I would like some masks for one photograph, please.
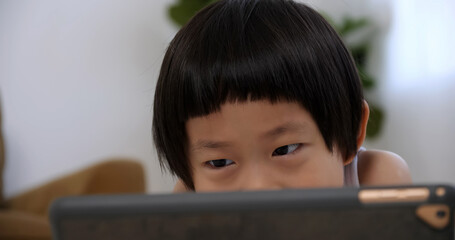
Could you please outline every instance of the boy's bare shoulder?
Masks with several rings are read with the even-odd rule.
[[[408,166],[404,160],[398,155],[394,153],[386,151],[376,150],[368,150],[360,153],[359,152],[358,172],[360,185],[404,185],[412,183],[410,172]]]

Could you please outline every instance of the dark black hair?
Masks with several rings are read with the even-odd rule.
[[[166,166],[186,184],[187,188],[194,189],[191,166],[187,158],[187,139],[185,123],[188,119],[209,114],[218,111],[223,103],[261,100],[297,102],[309,112],[315,120],[329,150],[333,151],[334,144],[345,159],[357,152],[357,136],[362,115],[363,93],[357,70],[350,54],[337,34],[321,15],[306,5],[287,0],[220,0],[203,9],[186,24],[175,36],[168,48],[163,61],[155,93],[153,124],[153,136],[162,168]]]

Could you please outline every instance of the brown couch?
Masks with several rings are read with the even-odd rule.
[[[135,193],[145,193],[145,180],[143,168],[138,162],[125,159],[113,159],[100,163],[59,179],[50,182],[39,187],[8,199],[3,199],[3,169],[5,162],[4,148],[1,129],[1,110],[0,113],[0,239],[9,239],[13,240],[26,239],[51,239],[51,232],[48,217],[48,209],[52,201],[59,197],[73,195],[102,194]]]

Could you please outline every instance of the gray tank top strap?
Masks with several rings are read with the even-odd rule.
[[[358,161],[359,161],[358,157],[360,152],[367,150],[363,147],[360,147],[356,155],[351,163],[345,166],[344,167],[344,186],[347,187],[358,187],[360,186],[359,182],[358,173]]]

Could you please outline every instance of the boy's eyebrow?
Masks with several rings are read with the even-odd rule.
[[[306,128],[306,124],[298,122],[287,122],[266,132],[261,136],[264,138],[274,138],[289,132],[303,132]]]
[[[286,123],[278,126],[268,131],[261,135],[262,138],[274,138],[289,132],[303,132],[306,128],[306,124],[297,122],[288,122]],[[233,143],[232,142],[224,141],[217,141],[201,139],[197,141],[191,149],[193,151],[195,151],[203,149],[217,149],[229,147],[233,145]]]
[[[232,146],[232,144],[231,142],[221,141],[203,140],[198,140],[195,145],[190,149],[193,151],[195,151],[203,149],[214,149],[225,148],[231,146]]]

